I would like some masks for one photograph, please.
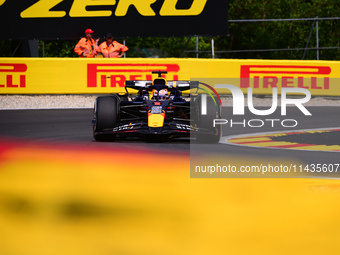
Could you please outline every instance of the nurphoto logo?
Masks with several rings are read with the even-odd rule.
[[[308,102],[311,98],[311,94],[309,90],[302,88],[285,87],[281,89],[281,116],[287,116],[287,106],[292,105],[296,107],[306,116],[311,116],[312,114],[307,110],[303,104]],[[230,120],[224,119],[213,119],[213,126],[229,124],[231,128],[238,125],[245,127],[247,126],[257,128],[262,127],[268,122],[273,128],[276,123],[280,123],[282,127],[295,127],[298,125],[298,121],[294,119],[251,119],[247,121],[245,119],[241,122],[236,122],[231,119]],[[215,89],[229,89],[232,95],[233,101],[233,115],[245,115],[245,96],[241,89],[235,85],[225,84],[215,84]],[[259,116],[267,116],[273,114],[277,110],[278,104],[278,88],[272,88],[272,106],[268,109],[255,109],[253,101],[253,89],[248,86],[247,93],[247,107],[252,114]],[[202,93],[201,108],[201,115],[207,115],[207,95]],[[302,94],[305,96],[301,98],[287,98],[287,93]]]

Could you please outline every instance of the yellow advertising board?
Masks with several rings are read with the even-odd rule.
[[[182,80],[199,79],[211,81],[226,81],[241,88],[245,94],[248,87],[253,88],[253,94],[272,94],[272,88],[277,86],[280,94],[280,87],[296,87],[309,89],[312,95],[340,96],[340,87],[338,83],[340,76],[340,62],[334,61],[300,61],[278,60],[239,60],[205,59],[178,59],[174,58],[162,59],[128,58],[112,59],[46,58],[0,58],[0,94],[92,94],[125,93],[124,85],[126,80],[151,80],[155,77],[150,72],[154,70],[164,70],[169,72],[165,77],[169,80]]]

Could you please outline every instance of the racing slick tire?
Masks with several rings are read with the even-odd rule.
[[[119,98],[114,95],[110,96],[102,96],[97,98],[95,104],[95,120],[96,120],[93,132],[94,139],[97,141],[109,140],[114,141],[116,136],[112,134],[109,135],[97,134],[97,132],[101,132],[107,129],[112,129],[118,125],[119,121]]]
[[[221,137],[222,133],[221,126],[219,125],[215,127],[213,126],[214,120],[215,119],[221,119],[221,106],[219,101],[217,97],[214,97],[215,101],[209,96],[206,97],[207,101],[207,114],[202,116],[201,111],[201,102],[202,98],[200,95],[195,100],[196,104],[195,104],[197,111],[197,116],[196,114],[197,122],[197,127],[200,128],[207,130],[211,132],[211,134],[198,134],[197,137],[197,141],[201,143],[218,143]]]

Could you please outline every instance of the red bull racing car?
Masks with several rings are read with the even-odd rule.
[[[106,96],[100,96],[95,101],[93,125],[93,136],[96,141],[109,140],[113,141],[118,138],[135,137],[139,137],[155,141],[161,141],[168,139],[183,137],[196,137],[198,141],[206,143],[215,143],[219,141],[221,134],[221,126],[214,126],[214,119],[221,119],[221,107],[220,98],[215,96],[190,95],[186,97],[182,96],[182,92],[192,89],[199,89],[200,82],[196,81],[168,81],[160,75],[167,73],[166,71],[152,71],[159,76],[152,81],[126,81],[125,85],[126,95],[113,94]],[[133,96],[131,90],[135,93]]]

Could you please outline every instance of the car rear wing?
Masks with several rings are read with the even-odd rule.
[[[198,88],[199,84],[199,82],[197,81],[167,81],[167,85],[161,85],[169,89],[176,89],[182,91]],[[133,81],[129,80],[125,82],[125,88],[129,88],[139,90],[142,88],[146,88],[147,89],[152,88],[158,86],[156,85],[152,85],[152,81],[147,81],[135,80]]]

